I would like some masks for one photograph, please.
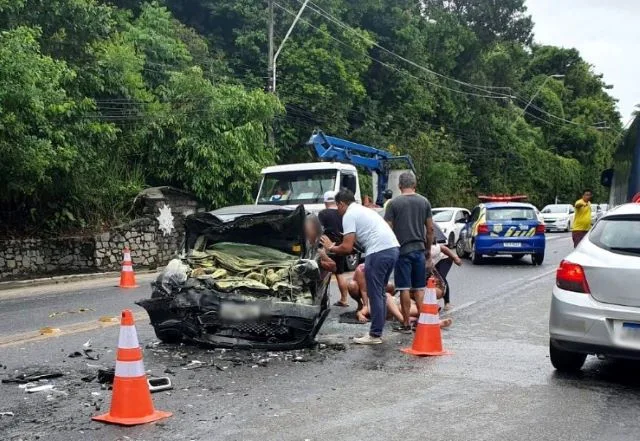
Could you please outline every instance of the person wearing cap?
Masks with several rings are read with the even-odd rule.
[[[318,218],[324,230],[324,234],[330,238],[332,242],[338,244],[342,243],[343,232],[342,223],[342,219],[338,212],[335,197],[336,191],[328,191],[324,193],[324,200],[325,208],[318,213]],[[346,257],[338,255],[329,256],[334,260],[336,267],[334,272],[340,293],[340,299],[333,305],[340,307],[348,307],[348,283],[344,274],[346,267]]]

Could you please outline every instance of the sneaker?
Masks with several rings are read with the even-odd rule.
[[[366,345],[376,345],[384,343],[380,337],[374,337],[368,334],[362,337],[356,338],[353,340],[355,344]]]

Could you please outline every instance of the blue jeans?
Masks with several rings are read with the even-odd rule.
[[[426,285],[426,262],[423,250],[417,250],[399,256],[395,266],[394,279],[397,291],[418,291],[424,289]]]
[[[398,258],[399,252],[399,248],[390,248],[366,256],[365,263],[365,278],[369,300],[369,308],[371,321],[370,334],[373,337],[379,337],[382,335],[386,317],[386,287],[393,269]]]

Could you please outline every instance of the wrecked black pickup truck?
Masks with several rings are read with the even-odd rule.
[[[157,337],[166,343],[192,342],[225,348],[244,348],[278,350],[298,349],[312,344],[329,311],[329,282],[331,274],[320,269],[316,243],[308,243],[304,226],[307,215],[302,205],[292,210],[278,206],[249,205],[224,208],[207,213],[199,213],[186,217],[185,248],[181,258],[172,260],[152,285],[152,298],[136,302],[148,312]]]

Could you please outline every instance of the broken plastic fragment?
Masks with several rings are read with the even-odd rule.
[[[36,386],[34,387],[25,389],[27,393],[34,393],[44,391],[49,391],[53,389],[55,385],[49,384],[47,385]]]

